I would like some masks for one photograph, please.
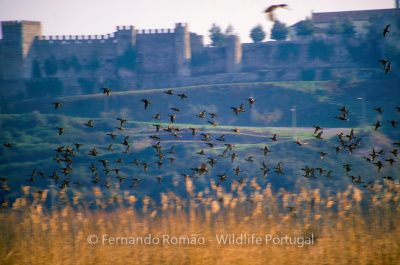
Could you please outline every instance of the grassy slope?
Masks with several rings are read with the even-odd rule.
[[[335,156],[333,149],[335,142],[332,138],[339,130],[348,133],[350,127],[357,127],[361,103],[354,99],[360,92],[360,85],[354,84],[348,86],[351,90],[351,95],[343,96],[335,82],[270,82],[266,83],[227,84],[173,88],[176,93],[186,93],[190,99],[182,101],[176,96],[169,96],[163,93],[164,89],[155,89],[115,92],[109,97],[99,94],[68,97],[53,99],[34,99],[11,103],[5,108],[14,114],[1,114],[3,132],[1,141],[16,143],[12,150],[1,149],[2,164],[0,170],[3,175],[12,176],[11,185],[18,188],[34,167],[39,168],[49,174],[56,168],[55,162],[51,159],[57,146],[80,142],[85,143],[76,159],[71,179],[85,184],[91,182],[88,167],[92,161],[101,169],[98,159],[105,158],[111,161],[119,157],[123,158],[124,162],[121,166],[113,162],[112,166],[120,167],[122,173],[127,179],[122,188],[128,188],[131,177],[138,176],[143,179],[141,186],[147,187],[134,192],[155,194],[164,189],[173,189],[174,178],[180,178],[180,173],[190,173],[190,168],[197,167],[200,162],[205,162],[209,156],[217,157],[220,162],[205,178],[215,178],[217,174],[227,173],[231,179],[235,178],[232,168],[240,165],[244,171],[243,177],[260,176],[260,164],[265,160],[270,166],[271,170],[280,160],[284,163],[286,175],[282,177],[270,172],[268,179],[259,178],[263,183],[271,182],[277,186],[292,187],[307,180],[299,176],[303,173],[299,170],[306,165],[323,166],[334,171],[335,180],[312,181],[313,185],[346,186],[349,181],[340,165],[350,160],[355,166],[357,173],[372,179],[376,177],[374,168],[362,162],[361,156],[369,152],[370,146],[365,145],[361,150],[350,158],[346,153]],[[170,107],[180,108],[175,126],[183,129],[182,138],[177,139],[164,132],[160,134],[166,150],[173,145],[177,148],[176,161],[170,165],[166,160],[163,168],[159,169],[154,163],[158,160],[151,146],[153,142],[147,137],[155,133],[151,116],[160,112],[163,118],[159,123],[164,126],[168,124],[167,113],[171,113]],[[217,156],[225,149],[223,143],[218,143],[214,149],[207,148],[199,136],[192,137],[186,128],[197,127],[202,132],[211,133],[215,139],[222,134],[226,134],[227,142],[235,144],[239,156],[233,163]],[[392,141],[383,134],[371,132],[371,127],[367,125],[364,129],[364,141],[378,146],[389,147]],[[118,124],[117,117],[128,118],[126,128],[114,143],[114,152],[106,152],[106,146],[112,142],[105,133],[115,131]],[[383,102],[389,107],[385,114],[396,117],[396,113],[391,110],[397,103],[395,97],[373,97],[372,91],[362,91],[370,94],[368,104],[374,106]],[[293,143],[291,124],[291,106],[296,106],[298,122],[297,136],[309,144],[300,147]],[[196,114],[203,110],[217,113],[218,127],[211,126],[204,120],[197,118]],[[351,121],[345,123],[332,118],[338,114],[337,108],[342,105],[349,105]],[[316,124],[326,128],[324,135],[327,140],[323,142],[313,139],[311,126]],[[148,161],[151,167],[148,173],[130,164],[134,158]],[[129,154],[120,154],[124,148],[121,144],[125,136],[130,136],[132,147]],[[238,105],[245,102],[246,112],[235,117],[230,108]],[[266,158],[262,156],[260,149],[264,144],[268,144],[273,152]],[[98,158],[87,157],[87,152],[94,146],[101,152]],[[250,96],[256,97],[257,103],[250,109],[244,99]],[[142,98],[149,98],[153,103],[147,111],[143,110]],[[57,100],[63,103],[62,109],[53,110],[50,103]],[[328,152],[328,159],[322,162],[317,153],[322,150]],[[95,121],[95,128],[88,128],[83,125],[89,118]],[[56,126],[66,127],[65,135],[58,136]],[[164,176],[162,184],[155,186],[154,176]],[[268,138],[274,133],[279,134],[279,140],[276,144]],[[243,160],[250,155],[255,155],[255,162],[251,164]],[[200,149],[204,149],[208,155],[204,156],[195,155]],[[396,169],[388,168],[385,174],[396,174]],[[394,133],[386,128],[391,137],[398,135],[398,131]],[[38,179],[39,185],[47,185],[45,180]],[[231,132],[232,128],[240,128],[240,133]],[[373,112],[369,106],[368,117],[373,117]],[[102,180],[106,182],[107,176],[101,173]],[[380,93],[391,94],[383,88]],[[115,176],[110,177],[115,182]],[[200,179],[200,183],[207,182]]]

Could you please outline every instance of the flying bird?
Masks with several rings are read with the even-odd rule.
[[[57,127],[58,131],[58,135],[62,135],[64,133],[65,129],[60,127]]]
[[[390,25],[389,23],[388,26],[387,24],[383,31],[383,37],[386,37],[387,33],[391,32],[389,31]]]
[[[93,120],[89,120],[88,122],[83,125],[86,125],[88,127],[94,127],[94,121]]]
[[[104,95],[109,96],[112,90],[113,89],[109,88],[106,87],[101,89],[103,89],[103,94],[106,94]]]
[[[371,125],[375,126],[374,127],[375,132],[377,130],[381,127],[382,127],[382,126],[379,120],[375,123]]]
[[[151,104],[150,100],[146,99],[141,99],[141,102],[145,103],[144,104],[144,109],[146,110],[147,109],[150,104],[151,106]]]
[[[264,14],[265,13],[267,14],[270,21],[275,21],[274,11],[279,8],[286,8],[289,6],[286,4],[280,4],[276,5],[272,5],[268,7],[264,10]]]
[[[3,146],[8,148],[12,148],[12,144],[10,143],[4,143]]]
[[[181,99],[182,100],[189,98],[188,97],[186,94],[182,93],[183,94],[178,94],[178,95]]]
[[[172,89],[170,89],[168,90],[163,92],[168,95],[173,95],[173,90]]]
[[[60,108],[62,104],[60,103],[62,102],[55,102],[51,103],[53,104],[55,109],[56,109]]]
[[[246,99],[248,102],[250,107],[252,107],[252,106],[255,102],[256,100],[252,97],[250,97]]]

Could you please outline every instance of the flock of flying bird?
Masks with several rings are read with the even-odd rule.
[[[168,115],[169,124],[160,123],[161,113],[152,114],[154,133],[148,137],[153,141],[152,146],[158,160],[153,163],[136,159],[130,162],[130,166],[135,166],[142,169],[145,175],[154,164],[160,170],[166,158],[172,164],[175,160],[175,145],[165,149],[160,132],[167,133],[177,139],[181,138],[184,133],[201,142],[207,148],[222,147],[222,153],[208,156],[203,162],[199,162],[198,166],[190,169],[190,173],[182,173],[183,178],[198,178],[210,172],[220,159],[231,159],[233,173],[238,177],[237,181],[242,184],[245,180],[243,170],[239,165],[233,166],[239,155],[235,149],[236,145],[228,142],[225,134],[216,136],[210,133],[200,131],[199,127],[182,128],[174,125],[177,116],[182,111],[178,108],[172,106]],[[121,173],[121,169],[117,165],[123,164],[123,159],[119,158],[114,161],[115,167],[111,167],[112,162],[104,158],[94,146],[88,149],[87,156],[97,159],[89,167],[91,174],[91,183],[101,185],[106,188],[110,188],[114,185],[110,177],[112,173],[121,185],[127,178]],[[64,189],[70,187],[71,181],[70,175],[73,170],[73,164],[77,153],[81,152],[82,143],[75,142],[70,145],[56,147],[54,159],[59,167],[47,177],[57,183],[59,189]],[[392,150],[378,150],[374,148],[363,159],[376,167],[378,174],[385,165],[393,166],[396,162],[400,142],[395,142]],[[336,154],[346,149],[350,154],[362,146],[362,139],[355,135],[355,130],[351,128],[348,134],[342,132],[337,135],[337,144],[334,148]],[[259,168],[262,177],[266,178],[271,170],[278,175],[285,174],[283,161],[270,168],[265,160],[271,151],[267,143],[263,147],[258,150],[262,162]],[[124,147],[123,154],[128,154],[132,145],[128,135],[122,135],[124,140],[120,143],[116,143],[119,133],[113,132],[105,134],[110,137],[111,142],[107,145],[106,150],[112,154],[116,144]],[[307,165],[302,168],[303,176],[308,179],[320,176],[332,177],[333,171],[320,167],[314,167]],[[363,183],[364,187],[371,186],[372,182],[366,183],[360,175],[353,174],[351,163],[347,163],[342,166],[345,174],[355,183],[359,184]],[[203,110],[196,114],[197,118],[201,120],[207,120],[207,123],[215,127],[219,125],[216,119],[219,114]],[[46,178],[46,173],[34,168],[25,181],[30,185],[39,177]],[[344,106],[338,109],[339,113],[335,118],[344,122],[349,121],[349,109]],[[189,101],[189,96],[183,92],[176,94],[174,90],[170,89],[163,92],[168,96],[177,96],[183,101]],[[245,101],[236,106],[231,107],[232,114],[237,116],[246,111]],[[7,177],[1,177],[0,182],[0,191],[7,193],[10,189]],[[120,133],[125,130],[128,120],[123,118],[117,118],[118,123],[115,127]],[[313,137],[318,140],[323,140],[323,128],[315,124]],[[229,179],[230,172],[215,174],[217,178],[217,186]],[[141,101],[145,114],[151,109],[152,103],[150,99],[144,97]],[[391,69],[390,60],[382,59],[383,70],[387,74]],[[141,180],[141,177],[132,177],[129,188],[137,187]],[[256,103],[256,99],[252,96],[245,99],[250,109]],[[244,161],[255,165],[255,159],[254,154],[246,157]],[[200,157],[199,161],[209,153],[203,149],[195,153]],[[102,88],[104,95],[108,97],[112,94],[112,88]],[[272,134],[267,141],[276,142],[280,139],[277,134]],[[395,130],[400,123],[395,120],[389,120],[388,122]],[[55,111],[63,107],[63,102],[53,102]],[[372,125],[375,131],[382,127],[382,121],[378,121]],[[318,151],[321,161],[327,158],[328,152]],[[285,6],[279,5],[268,8],[265,12],[272,14],[273,10]],[[83,125],[91,128],[96,126],[93,120],[89,120]],[[102,167],[107,177],[103,179],[100,175],[98,167]],[[298,138],[293,142],[299,146],[307,144]],[[57,132],[60,136],[64,134],[65,128],[57,127]],[[4,148],[11,149],[15,145],[11,143],[3,143]],[[373,109],[380,115],[384,112],[383,108],[379,107]],[[388,34],[390,25],[387,25],[383,32],[384,38]],[[240,133],[240,128],[235,128],[231,131],[236,134]],[[161,184],[163,176],[156,176],[157,181]],[[393,180],[394,176],[385,176],[384,179]],[[77,180],[73,185],[78,186],[83,184]],[[400,112],[400,107],[396,107],[396,112]],[[390,153],[390,157],[383,156]]]

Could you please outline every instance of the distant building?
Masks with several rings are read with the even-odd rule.
[[[381,69],[362,59],[371,53],[358,49],[362,56],[348,56],[352,54],[339,38],[331,40],[320,49],[329,48],[329,55],[313,55],[309,48],[311,38],[299,38],[296,34],[296,28],[300,22],[292,26],[289,41],[275,41],[256,43],[242,43],[237,35],[227,36],[223,47],[212,47],[203,45],[203,36],[190,32],[187,23],[177,23],[173,29],[161,29],[139,30],[132,26],[118,26],[115,32],[104,35],[89,35],[85,36],[69,35],[43,36],[41,23],[36,21],[1,21],[2,37],[0,41],[0,87],[1,91],[38,95],[42,91],[53,91],[52,95],[100,92],[99,87],[107,86],[124,90],[128,89],[178,86],[200,84],[304,79],[307,73],[316,72],[308,75],[307,79],[324,79],[342,76],[347,67],[353,71],[359,66],[364,76],[366,68],[370,67],[372,74]],[[325,36],[326,30],[332,22],[352,21],[357,35],[366,34],[366,26],[373,21],[377,21],[376,26],[382,29],[386,23],[400,18],[400,9],[383,9],[377,10],[313,13],[310,19],[317,30],[314,36]]]
[[[388,21],[386,22],[393,21],[400,19],[400,8],[396,8],[392,9],[364,10],[351,11],[329,12],[322,12],[312,13],[310,19],[313,24],[315,28],[315,36],[322,36],[326,35],[326,31],[332,23],[337,22],[341,23],[344,22],[349,21],[354,25],[355,33],[359,36],[363,36],[368,33],[368,28],[373,21],[381,21],[379,22]],[[295,39],[299,37],[296,33],[296,28],[304,21],[301,21],[289,27],[291,28],[290,33],[291,39]],[[395,2],[398,4],[399,0]]]

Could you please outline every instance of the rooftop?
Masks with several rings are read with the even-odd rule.
[[[400,9],[392,8],[394,9],[386,9],[364,10],[351,11],[329,12],[321,12],[312,14],[312,21],[315,23],[327,23],[336,20],[342,21],[345,20],[357,21],[358,20],[367,20],[373,18],[379,18],[385,16],[398,16],[400,19]]]

